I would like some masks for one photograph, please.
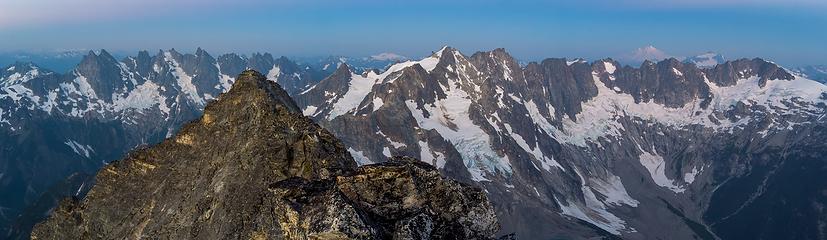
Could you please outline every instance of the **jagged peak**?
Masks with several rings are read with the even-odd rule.
[[[279,66],[283,70],[285,70],[293,72],[299,71],[300,67],[297,63],[285,56],[281,56],[279,57],[274,59],[273,64]]]
[[[105,63],[118,63],[118,61],[110,54],[105,50],[101,49],[99,53],[97,54],[93,51],[90,50],[88,54],[84,56],[80,63],[79,62],[78,67],[84,66],[95,65]]]
[[[281,56],[279,57],[278,58],[274,60],[280,62],[289,62],[293,63],[291,62],[294,62],[287,57],[285,56]]]
[[[431,58],[442,59],[442,57],[446,55],[446,53],[450,53],[454,55],[462,55],[460,51],[459,50],[447,45],[445,45],[439,50],[435,52],[430,56]]]
[[[183,54],[182,54],[176,50],[174,49],[176,48],[171,48],[165,52],[165,55],[169,55],[174,59],[177,61],[183,57]]]
[[[542,65],[556,64],[563,65],[567,66],[570,65],[568,60],[565,58],[545,58],[547,59],[543,59],[540,63]]]
[[[107,58],[111,58],[115,59],[114,58],[109,52],[104,49],[101,49],[99,53],[99,56],[102,56]]]
[[[348,74],[352,72],[348,64],[344,62],[343,62],[339,64],[338,65],[336,69],[333,74],[343,74],[347,73]]]
[[[146,59],[150,58],[149,52],[145,50],[140,50],[138,53],[137,58],[148,58]]]
[[[261,99],[256,99],[270,102],[271,101],[286,108],[288,110],[295,113],[300,113],[300,109],[297,105],[287,93],[279,84],[273,81],[268,81],[266,77],[257,71],[250,69],[248,69],[239,74],[231,89],[227,94],[237,94],[254,96],[255,95],[254,91],[264,91],[269,98]]]
[[[501,48],[496,48],[490,52],[493,52],[491,53],[505,54],[509,54],[505,48],[499,47]]]
[[[507,51],[505,48],[497,48],[487,53],[494,58],[507,61],[515,61],[514,57],[509,53]]]
[[[162,49],[159,49],[157,53],[156,52],[156,56],[161,58],[165,55],[166,51]]]
[[[451,51],[453,48],[448,45],[445,45],[438,50],[431,55],[433,56],[440,56],[446,51]]]
[[[81,62],[97,58],[98,56],[98,54],[93,50],[89,50],[86,55],[85,54],[81,61]]]
[[[234,53],[226,53],[219,56],[219,59],[229,59],[242,60],[246,59],[244,57],[238,54]]]
[[[662,65],[660,64],[671,66],[681,66],[683,65],[681,61],[673,57],[668,57],[670,58],[667,58],[658,62],[658,65]]]
[[[253,59],[264,60],[264,61],[273,62],[274,60],[273,56],[269,53],[264,53],[256,52],[251,55],[252,60]]]

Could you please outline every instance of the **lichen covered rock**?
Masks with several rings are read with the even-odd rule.
[[[315,238],[319,236],[342,236],[348,239],[358,238],[399,239],[485,239],[496,233],[498,226],[494,212],[483,191],[443,178],[434,167],[411,158],[396,157],[387,162],[359,167],[355,173],[339,176],[334,179],[310,181],[299,178],[292,178],[275,184],[270,187],[280,198],[277,211],[284,223],[282,227],[285,232],[291,233],[290,238]]]

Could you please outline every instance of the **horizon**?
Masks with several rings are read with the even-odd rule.
[[[445,3],[426,1],[417,4],[391,3],[367,0],[343,3],[334,1],[279,1],[275,3],[255,0],[235,2],[221,0],[164,2],[158,0],[111,3],[100,0],[82,0],[66,3],[50,0],[0,3],[0,38],[7,39],[0,44],[0,52],[28,51],[32,52],[65,49],[106,49],[112,53],[134,54],[143,49],[176,49],[182,52],[194,52],[197,46],[213,53],[243,53],[266,52],[281,56],[298,57],[346,56],[359,57],[387,53],[393,53],[412,58],[422,57],[444,45],[450,45],[465,53],[503,48],[521,61],[536,61],[551,57],[557,58],[614,59],[632,55],[636,49],[652,45],[663,51],[666,56],[687,57],[712,51],[731,59],[760,57],[787,66],[822,65],[827,63],[827,33],[809,28],[827,24],[827,17],[821,12],[827,9],[827,2],[811,0],[714,1],[703,0],[660,3],[652,0],[611,1],[595,0],[573,3],[561,1],[542,2],[538,1],[507,2],[501,1],[460,1]]]
[[[470,56],[477,53],[494,51],[501,48],[496,48],[484,50],[477,50],[469,53],[450,45],[445,45],[420,56],[413,56],[395,55],[403,59],[375,59],[378,57],[389,54],[394,55],[395,53],[389,52],[385,52],[369,55],[350,56],[346,55],[291,56],[281,55],[275,53],[258,51],[250,52],[212,52],[208,49],[197,47],[191,50],[183,50],[175,48],[161,49],[157,51],[143,50],[136,50],[131,53],[123,51],[117,52],[105,49],[80,49],[72,50],[68,49],[51,51],[46,50],[32,51],[0,52],[0,55],[14,53],[21,54],[44,54],[44,56],[52,56],[46,54],[71,53],[77,53],[74,58],[68,60],[77,59],[78,63],[73,65],[72,68],[79,64],[82,59],[90,54],[100,55],[102,51],[105,51],[113,57],[116,61],[122,62],[125,58],[137,56],[141,52],[146,51],[151,56],[156,56],[164,52],[173,51],[183,54],[195,54],[199,48],[204,51],[209,55],[215,58],[228,54],[235,54],[244,57],[251,57],[256,54],[264,55],[269,54],[275,59],[283,57],[300,64],[309,64],[308,60],[319,60],[325,58],[333,58],[340,57],[366,59],[371,59],[379,61],[414,61],[426,58],[430,55],[446,47],[455,49],[465,56]],[[560,57],[550,56],[542,59],[524,60],[512,55],[522,66],[534,62],[538,63],[547,59],[585,60],[590,63],[597,62],[604,60],[612,60],[617,62],[622,66],[629,66],[634,68],[638,68],[642,65],[644,61],[661,62],[669,59],[674,59],[683,62],[688,58],[712,53],[717,54],[721,54],[716,52],[709,51],[690,56],[674,56],[670,55],[664,56],[660,59],[645,59],[639,61],[635,59],[618,59],[619,57],[588,58],[576,57]],[[62,71],[50,68],[44,64],[37,61],[20,60],[9,62],[0,62],[1,67],[18,63],[30,63],[42,68],[58,72]],[[758,56],[754,57],[729,58],[724,55],[726,62],[744,59],[752,59],[757,58],[773,62],[773,60]],[[781,64],[781,66],[786,67],[820,66],[820,64],[813,64],[797,66],[789,66]],[[511,54],[510,50],[502,47],[507,53]],[[0,61],[9,59],[4,59],[0,56]],[[637,50],[646,48],[644,47]]]

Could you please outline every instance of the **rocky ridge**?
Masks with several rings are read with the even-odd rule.
[[[254,71],[246,71],[238,77],[231,90],[207,105],[201,118],[186,125],[174,136],[157,145],[131,152],[126,159],[107,165],[96,176],[96,184],[83,200],[66,199],[47,221],[37,225],[32,235],[32,239],[97,239],[154,237],[210,239],[243,238],[338,239],[345,238],[388,239],[483,239],[492,237],[498,227],[494,213],[483,191],[443,178],[434,167],[409,158],[397,158],[382,164],[358,167],[341,143],[328,132],[301,115],[297,106],[277,84]]]

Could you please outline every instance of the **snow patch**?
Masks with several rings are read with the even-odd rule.
[[[372,102],[373,106],[373,111],[375,111],[379,109],[384,103],[382,99],[378,97],[374,97]]]
[[[493,173],[499,172],[508,174],[512,172],[510,161],[507,156],[501,156],[491,148],[489,135],[485,132],[470,119],[469,111],[472,102],[469,95],[459,87],[461,83],[456,79],[449,79],[449,86],[442,86],[446,95],[444,99],[438,99],[433,103],[424,105],[421,111],[412,99],[405,102],[412,115],[417,120],[418,126],[424,129],[436,130],[444,138],[453,144],[460,154],[474,181],[488,181],[484,176],[484,172]],[[427,118],[422,112],[426,111],[430,114]]]
[[[617,206],[620,206],[620,204],[625,204],[632,207],[638,207],[639,202],[630,196],[621,181],[621,178],[610,173],[606,180],[595,178],[590,178],[591,188],[602,194],[605,198],[603,202]]]
[[[525,151],[533,156],[538,161],[540,161],[542,167],[547,171],[551,171],[551,167],[555,167],[565,172],[565,170],[562,165],[559,164],[552,156],[548,157],[544,154],[538,146],[536,146],[533,148],[529,146],[522,136],[516,133],[511,132],[510,126],[506,125],[509,129],[510,135],[515,142]]]
[[[598,199],[591,188],[586,185],[586,181],[576,168],[575,172],[581,180],[581,190],[584,196],[585,204],[582,204],[576,201],[570,201],[562,202],[554,195],[554,199],[560,207],[563,214],[574,217],[593,224],[613,234],[619,235],[622,229],[631,232],[635,229],[629,229],[625,226],[626,222],[608,211],[606,205]],[[601,192],[601,194],[607,195],[607,203],[609,198],[613,193],[606,194]],[[618,196],[614,196],[613,201],[620,201]],[[636,207],[638,203],[633,199],[630,198]]]
[[[187,95],[193,102],[199,105],[204,105],[205,101],[199,95],[196,86],[192,82],[192,76],[187,75],[185,71],[181,68],[179,64],[173,57],[170,52],[164,52],[164,59],[172,68],[171,74],[176,78],[178,85],[183,93]]]
[[[303,111],[303,115],[308,116],[315,116],[314,114],[317,110],[318,108],[316,106],[310,105],[306,107],[305,108]]]
[[[360,166],[369,164],[373,164],[374,162],[369,159],[364,155],[362,151],[357,151],[354,149],[349,147],[347,150],[351,155],[357,163]]]
[[[682,77],[683,75],[683,73],[677,69],[673,67],[672,70],[675,75],[678,76]]]
[[[811,80],[799,77],[793,80],[769,80],[764,87],[759,86],[759,77],[754,77],[738,80],[736,85],[724,87],[720,87],[708,81],[713,98],[710,105],[706,108],[701,107],[702,99],[696,99],[678,108],[670,108],[652,101],[636,103],[631,95],[609,89],[599,78],[596,71],[592,76],[598,89],[598,95],[582,105],[582,111],[576,115],[577,122],[565,115],[562,120],[563,129],[551,128],[554,136],[558,141],[588,148],[587,142],[594,141],[601,137],[611,136],[618,137],[624,130],[623,126],[617,120],[622,117],[627,116],[680,128],[692,125],[701,125],[717,131],[723,131],[730,130],[737,126],[749,123],[750,118],[733,122],[728,119],[718,119],[717,122],[709,118],[713,113],[725,111],[740,102],[749,105],[761,105],[780,115],[791,114],[809,114],[822,111],[815,105],[827,102],[821,98],[822,93],[827,92],[827,86]],[[789,108],[790,99],[795,99],[796,108]]]
[[[221,68],[216,62],[215,66],[219,71],[219,83],[220,84],[216,85],[216,89],[222,90],[224,92],[228,91],[231,88],[233,83],[235,79],[232,77],[228,75],[221,72]]]
[[[87,158],[90,158],[90,153],[94,153],[94,149],[91,146],[87,145],[83,145],[74,140],[67,140],[67,141],[63,143],[67,145],[77,154],[83,156]]]
[[[351,110],[357,108],[371,90],[378,80],[373,72],[369,72],[366,76],[351,73],[351,77],[349,83],[349,89],[344,95],[333,104],[333,107],[328,116],[328,120],[332,120],[339,116],[344,114]]]
[[[151,81],[145,81],[143,84],[139,85],[132,91],[127,94],[126,97],[116,96],[113,97],[113,109],[116,111],[121,111],[127,109],[143,110],[151,108],[157,104],[160,110],[168,116],[170,112],[169,108],[166,104],[166,97],[160,94],[158,85]]]
[[[639,157],[640,162],[646,169],[649,173],[654,182],[658,185],[669,189],[674,192],[679,193],[684,192],[685,188],[675,185],[674,181],[669,179],[666,175],[666,163],[663,158],[655,152],[654,154],[644,151],[643,150]]]
[[[431,150],[428,143],[423,141],[418,142],[421,151],[420,154],[420,160],[428,163],[440,169],[444,168],[446,162],[444,154]]]
[[[79,73],[80,72],[75,71],[75,75],[76,77],[73,81],[77,86],[78,92],[83,96],[85,96],[91,99],[95,99],[97,98],[96,94],[94,90],[87,80],[87,78]]]
[[[268,80],[276,81],[277,83],[278,78],[281,74],[280,66],[274,65],[273,66],[268,72],[266,76]]]
[[[617,68],[616,67],[614,64],[614,63],[608,61],[604,61],[604,67],[607,73],[612,74],[614,74],[615,73]]]
[[[703,171],[703,167],[699,168],[695,167],[693,167],[691,171],[684,174],[684,182],[688,184],[689,184],[693,183],[696,178],[697,175]]]

